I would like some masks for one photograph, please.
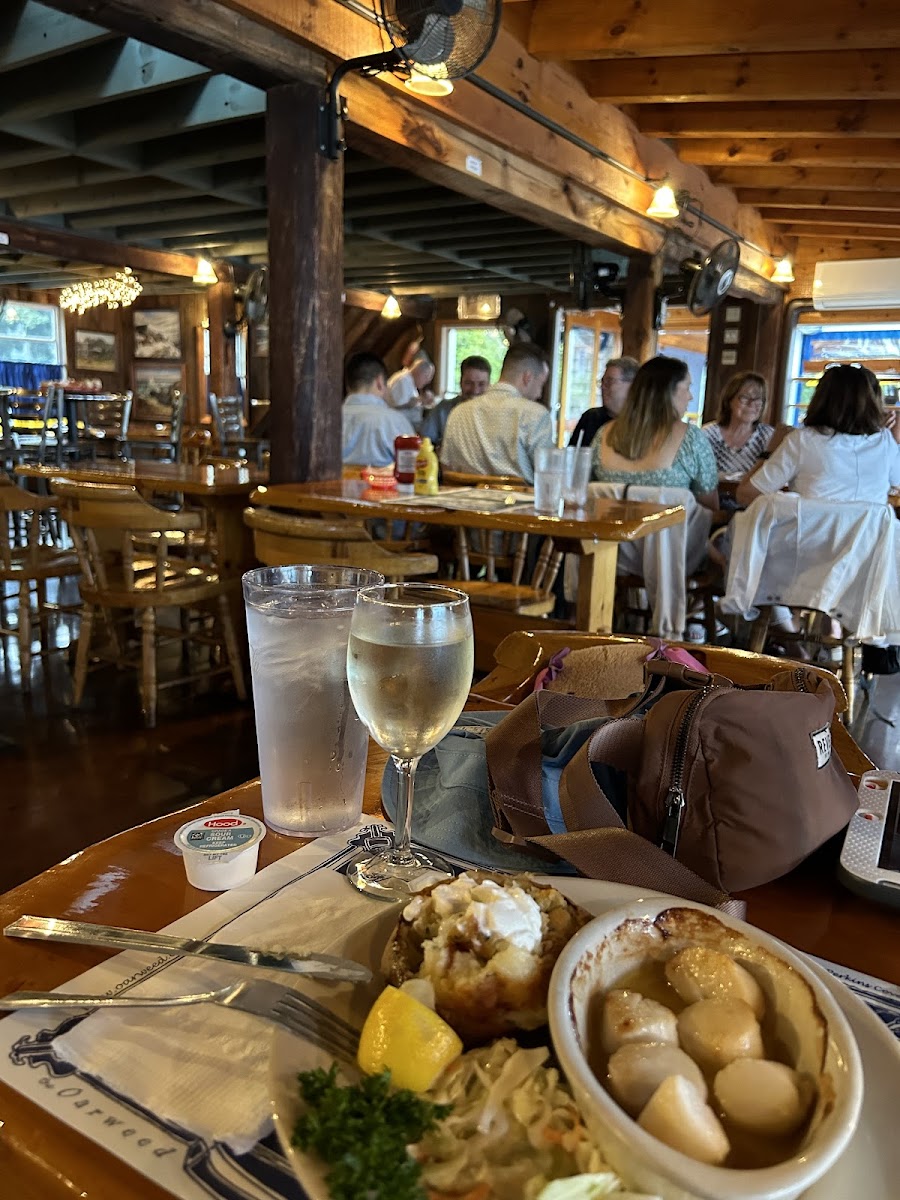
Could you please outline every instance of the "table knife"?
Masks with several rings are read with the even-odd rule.
[[[141,950],[170,955],[193,955],[248,966],[281,971],[334,981],[367,982],[373,977],[371,971],[363,965],[347,959],[315,953],[278,953],[252,949],[244,946],[184,938],[163,934],[53,918],[25,915],[2,930],[6,936],[75,943],[121,950]]]

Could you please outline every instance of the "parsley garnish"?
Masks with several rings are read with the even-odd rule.
[[[407,1153],[407,1145],[416,1142],[450,1111],[451,1106],[431,1104],[407,1089],[390,1089],[390,1072],[364,1077],[357,1085],[341,1086],[337,1083],[337,1063],[326,1072],[322,1068],[298,1074],[299,1091],[308,1108],[295,1124],[292,1142],[305,1151],[313,1151],[330,1166],[327,1183],[333,1200],[425,1200],[426,1194],[420,1183],[420,1165]]]

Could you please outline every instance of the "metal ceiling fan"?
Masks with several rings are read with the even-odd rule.
[[[347,60],[337,67],[328,85],[321,108],[320,151],[331,159],[338,159],[346,144],[341,136],[340,124],[347,114],[346,103],[337,93],[344,75],[354,71],[369,75],[387,72],[408,78],[413,72],[437,80],[460,79],[471,73],[483,60],[492,46],[499,28],[501,7],[500,0],[378,0],[379,24],[388,34],[393,48],[385,52]]]

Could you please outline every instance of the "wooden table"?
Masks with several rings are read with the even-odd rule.
[[[533,507],[515,506],[503,511],[479,512],[404,504],[403,496],[370,488],[364,481],[348,479],[302,484],[291,483],[262,486],[253,494],[254,503],[301,512],[338,513],[362,519],[380,518],[476,529],[499,530],[553,537],[565,549],[582,556],[576,607],[576,628],[594,632],[609,632],[612,628],[618,543],[638,539],[685,520],[684,507],[591,497],[583,510],[568,511],[561,517],[539,513]]]
[[[202,466],[156,461],[135,460],[124,463],[80,463],[72,465],[23,465],[16,468],[16,474],[25,479],[46,479],[61,477],[75,481],[134,485],[144,495],[178,493],[191,496],[209,509],[215,527],[218,568],[222,576],[231,577],[240,574],[254,563],[251,531],[243,524],[243,512],[252,491],[266,481],[265,473],[252,468],[226,466]]]
[[[0,897],[0,928],[27,913],[156,930],[197,908],[212,898],[186,884],[182,863],[171,847],[175,830],[189,817],[234,808],[261,816],[259,781],[253,781],[184,811],[139,826],[89,848]],[[790,876],[742,895],[748,905],[748,920],[801,950],[900,984],[900,956],[897,951],[900,916],[848,893],[834,881],[836,854],[834,845],[826,847]],[[75,1195],[93,1200],[166,1200],[168,1193],[9,1088],[0,1086],[0,1192],[11,1200],[69,1200]],[[0,938],[0,996],[19,989],[53,989],[110,956],[110,952],[80,947]],[[367,765],[365,811],[378,813],[385,753],[372,745]],[[270,831],[261,845],[260,868],[290,853],[302,843]]]

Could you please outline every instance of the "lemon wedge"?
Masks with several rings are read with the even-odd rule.
[[[442,1071],[462,1053],[462,1042],[452,1028],[437,1014],[410,994],[388,985],[376,1000],[367,1017],[360,1036],[358,1063],[365,1074],[378,1074],[386,1069],[390,1070],[392,1083],[398,1087],[422,1093],[432,1086]]]

